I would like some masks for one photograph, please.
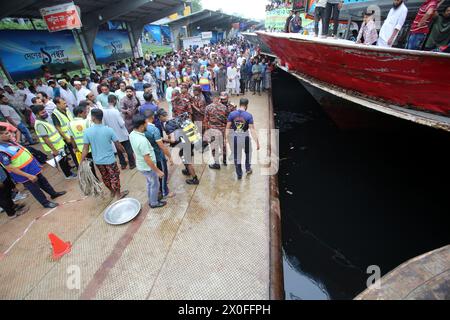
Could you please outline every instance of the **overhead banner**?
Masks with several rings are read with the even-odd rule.
[[[268,30],[284,31],[287,18],[288,18],[292,9],[284,8],[279,8],[281,9],[276,9],[266,12],[265,28]],[[305,18],[306,17],[304,13],[300,14],[300,16],[302,19],[302,26],[305,27],[314,22],[313,21]]]
[[[162,45],[162,40],[161,27],[158,25],[146,25],[144,28],[142,39],[143,43]]]
[[[169,26],[161,26],[161,33],[163,44],[163,45],[167,45],[171,43],[172,39],[172,36],[171,31]]]
[[[57,33],[50,33],[46,31],[8,30],[6,31],[0,31],[0,58],[4,66],[14,81],[43,76],[42,66],[47,66],[53,74],[59,74],[63,68],[69,71],[82,69],[83,65],[81,53],[70,30]]]
[[[93,50],[96,61],[99,64],[104,64],[120,60],[129,58],[133,56],[131,45],[129,40],[128,31],[124,30],[99,30],[94,42]]]
[[[201,35],[202,39],[205,40],[209,40],[213,38],[213,32],[202,32]]]
[[[266,12],[265,27],[268,30],[275,30],[280,31],[284,30],[285,26],[286,20],[289,17],[291,9],[285,8],[279,8],[281,9],[276,9],[269,11]]]
[[[63,30],[80,29],[82,25],[80,17],[79,9],[73,2],[59,5],[40,9],[40,12],[43,18],[47,25],[47,27],[50,32],[54,32]]]

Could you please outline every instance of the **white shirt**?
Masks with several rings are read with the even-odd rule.
[[[144,97],[144,93],[145,95],[144,91],[136,91],[136,97],[139,101],[141,105],[145,104],[146,103]]]
[[[235,68],[229,67],[227,69],[227,75],[228,79],[235,80],[237,75],[237,69],[234,67]]]
[[[172,95],[174,90],[176,90],[181,91],[179,87],[174,88],[170,86],[169,86],[166,91],[166,99],[169,104],[170,105],[171,105]]]
[[[123,90],[119,89],[115,91],[116,96],[118,97],[118,101],[120,102],[126,95],[126,91],[121,91]]]
[[[321,7],[325,8],[327,3],[327,0],[318,0],[316,4],[316,7]]]
[[[100,85],[98,83],[92,82],[89,84],[89,88],[96,98],[98,95],[97,87]]]
[[[119,141],[122,142],[129,140],[129,134],[127,129],[123,118],[120,112],[113,106],[109,106],[102,111],[104,115],[103,120],[103,124],[111,128],[115,133]]]
[[[386,43],[386,46],[395,29],[401,30],[403,26],[407,16],[408,10],[403,2],[397,9],[391,8],[391,9],[385,21],[384,22],[379,34],[379,43]],[[395,38],[394,41],[395,43]]]
[[[28,89],[22,89],[24,90],[18,89],[17,92],[21,94],[26,94],[26,98],[25,103],[26,106],[31,106],[32,104],[32,98],[37,97]]]
[[[161,80],[165,81],[166,79],[166,68],[164,67],[160,67],[160,76]]]
[[[51,86],[45,85],[44,84],[41,86],[37,86],[36,88],[37,92],[43,92],[47,94],[48,98],[52,98],[53,96],[53,88],[49,87]]]
[[[91,93],[92,92],[88,89],[84,87],[83,87],[78,91],[77,89],[77,106],[81,101],[86,100],[87,100],[87,95]]]
[[[67,90],[60,87],[60,90],[61,98],[63,98],[66,102],[71,112],[72,111],[75,106],[77,102],[76,98],[70,90],[68,88]]]
[[[46,119],[52,123],[51,116],[53,112],[56,108],[56,106],[52,100],[48,100],[48,102],[43,106],[45,106],[45,110],[48,114],[49,118]]]

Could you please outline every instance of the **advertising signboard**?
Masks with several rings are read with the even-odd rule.
[[[133,56],[133,54],[127,30],[99,30],[97,34],[96,38],[94,42],[93,50],[95,58],[98,64],[104,64],[120,60],[129,58]]]
[[[14,81],[30,78],[39,77],[43,75],[42,67],[45,66],[49,68],[52,73],[60,73],[62,69],[70,70],[78,70],[83,68],[82,56],[71,31],[64,31],[56,33],[50,33],[46,31],[8,30],[6,31],[0,31],[0,58],[5,68],[11,76]]]
[[[50,32],[54,32],[63,30],[80,29],[82,25],[80,17],[79,9],[73,2],[59,5],[40,9],[40,12],[43,18],[47,25],[47,27]]]

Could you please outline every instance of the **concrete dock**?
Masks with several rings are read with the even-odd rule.
[[[0,299],[242,299],[270,299],[270,177],[260,173],[263,166],[253,165],[254,174],[237,181],[233,164],[218,171],[211,170],[205,165],[197,165],[196,169],[201,181],[198,187],[186,185],[179,165],[171,168],[169,185],[176,195],[165,208],[155,210],[148,207],[145,180],[138,171],[124,170],[121,175],[122,187],[130,191],[130,197],[140,200],[143,208],[139,216],[129,224],[118,226],[110,226],[104,222],[102,213],[112,202],[108,195],[105,199],[82,198],[77,181],[66,181],[61,172],[46,166],[44,174],[58,191],[67,190],[68,194],[57,200],[62,205],[52,212],[41,207],[30,194],[24,202],[32,207],[28,213],[14,220],[9,220],[5,214],[0,214]],[[269,98],[266,94],[261,97],[249,95],[250,103],[249,111],[254,115],[257,129],[268,129],[270,124]],[[64,240],[72,243],[72,251],[56,262],[51,259],[51,246],[47,234],[54,233]],[[267,136],[260,136],[261,148],[259,155],[260,161],[267,161]],[[80,277],[80,288],[73,288],[73,278],[78,269]]]

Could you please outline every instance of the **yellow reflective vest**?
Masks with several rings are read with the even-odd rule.
[[[64,149],[65,143],[63,139],[59,133],[53,125],[45,121],[40,120],[36,119],[34,128],[35,128],[36,133],[38,134],[39,140],[45,152],[51,153],[53,151],[47,145],[42,137],[47,136],[54,147],[57,151]],[[42,125],[46,129],[47,133],[46,135],[40,135],[37,129],[37,125]]]
[[[84,131],[89,127],[89,123],[87,119],[77,118],[76,118],[68,124],[71,132],[79,151],[82,152],[84,145]]]
[[[10,165],[15,168],[17,168],[21,170],[23,169],[32,162],[33,158],[32,154],[25,148],[24,147],[14,143],[13,145],[16,147],[16,152],[14,152],[9,148],[6,147],[2,145],[0,145],[0,152],[2,152],[6,154],[10,157],[11,161]]]
[[[56,108],[55,110],[54,108],[53,114],[56,116],[60,123],[60,127],[62,131],[66,136],[70,136],[69,133],[69,123],[74,120],[74,118],[70,110],[67,109],[65,114],[60,111]]]

